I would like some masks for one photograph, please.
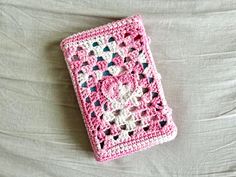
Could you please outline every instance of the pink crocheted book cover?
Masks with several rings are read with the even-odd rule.
[[[172,119],[171,110],[168,106],[163,93],[163,89],[161,83],[161,76],[157,71],[155,65],[149,46],[149,39],[145,32],[141,17],[137,15],[120,20],[86,31],[70,36],[61,42],[61,49],[63,50],[66,62],[71,76],[78,101],[94,153],[96,160],[101,161],[115,159],[174,139],[177,134],[177,129]]]

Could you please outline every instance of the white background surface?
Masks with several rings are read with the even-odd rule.
[[[45,0],[37,1],[23,0],[25,1],[0,0],[0,177],[90,177],[94,176],[103,177],[137,176],[154,177],[168,177],[215,176],[219,177],[236,176],[236,2],[232,0],[178,1],[163,0],[151,1],[129,1],[123,0],[117,1],[103,0],[85,1],[81,0],[67,1]],[[173,116],[179,131],[176,140],[124,158],[102,164],[98,163],[94,160],[89,142],[70,79],[59,44],[61,40],[71,34],[104,24],[111,21],[135,14],[141,14],[148,34],[152,39],[151,47],[158,70],[162,76],[162,81],[167,101],[173,109]]]

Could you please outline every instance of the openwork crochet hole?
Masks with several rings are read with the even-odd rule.
[[[93,67],[93,69],[94,71],[99,70],[99,67],[97,65]]]
[[[121,43],[120,43],[119,47],[125,47],[127,45],[123,42]]]
[[[144,74],[139,74],[139,78],[140,80],[146,78]]]
[[[122,125],[119,127],[123,130],[126,130],[126,125]]]
[[[143,128],[144,131],[148,131],[149,130],[149,126]]]
[[[129,134],[127,135],[131,136],[135,133],[132,131],[131,131],[127,133]]]
[[[90,98],[88,97],[86,97],[86,102],[89,103],[90,103]]]
[[[100,144],[101,149],[105,148],[104,147],[104,142],[103,140]]]
[[[95,112],[92,112],[91,115],[91,117],[96,117],[96,116]]]
[[[155,80],[154,79],[153,77],[149,77],[148,79],[149,83],[151,83]]]
[[[161,121],[159,122],[161,127],[164,127],[166,125],[167,121]]]
[[[124,62],[128,62],[131,61],[131,58],[129,57],[125,57],[124,60]]]
[[[147,88],[142,88],[143,95],[144,94],[146,93],[150,90]]]
[[[156,92],[152,92],[152,98],[158,97],[158,93]]]
[[[81,86],[85,88],[87,87],[87,82],[84,82],[84,84],[83,82]]]
[[[134,41],[140,40],[142,37],[142,35],[138,34],[134,39]]]
[[[90,56],[94,56],[94,51],[90,51],[88,55]]]
[[[79,58],[78,55],[74,55],[72,58],[72,61],[76,61],[80,59]]]
[[[141,124],[141,120],[139,120],[134,123],[138,126],[142,125]]]
[[[98,42],[94,42],[92,45],[94,46],[92,47],[95,47],[99,45]]]
[[[116,110],[113,112],[114,116],[116,116],[120,115],[120,111],[122,110]]]
[[[148,67],[148,63],[142,63],[144,69]]]
[[[98,58],[97,56],[97,62],[100,61],[104,61],[103,57],[99,56]]]
[[[112,138],[115,140],[117,140],[119,137],[119,135],[117,135]]]
[[[136,50],[136,49],[132,47],[130,48],[129,48],[128,52],[132,52]]]
[[[86,66],[90,64],[86,61],[84,62],[83,62],[82,66]]]
[[[90,89],[91,92],[96,92],[97,90],[96,91],[96,86],[92,87]]]
[[[112,125],[116,124],[115,123],[115,119],[114,118],[113,120],[108,122]]]
[[[136,106],[134,106],[129,109],[132,113],[133,112],[139,108]]]
[[[105,52],[111,51],[110,50],[108,46],[107,46],[102,50]]]
[[[125,38],[131,35],[131,34],[127,32],[127,33],[124,34],[124,36]]]
[[[108,41],[108,42],[112,42],[116,40],[115,39],[114,37],[110,37]]]
[[[82,51],[84,49],[80,46],[78,46],[77,49],[77,51]]]
[[[99,100],[98,100],[93,104],[96,106],[101,106],[101,105]]]
[[[145,116],[147,114],[146,110],[145,110],[141,112],[141,116]]]
[[[111,134],[111,130],[109,129],[105,130],[104,132],[106,135],[110,135]]]

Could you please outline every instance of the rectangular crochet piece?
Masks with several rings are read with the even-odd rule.
[[[133,16],[118,21],[70,36],[61,42],[61,48],[63,51],[80,107],[96,160],[101,161],[115,159],[150,147],[174,139],[177,134],[177,129],[172,119],[172,113],[165,99],[161,83],[161,76],[156,70],[154,61],[149,46],[150,41],[146,33],[140,16]]]

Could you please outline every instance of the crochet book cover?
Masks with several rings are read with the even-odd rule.
[[[145,31],[142,21],[141,16],[136,15],[99,27],[73,35],[65,39],[60,43],[73,81],[74,87],[93,149],[95,154],[95,158],[99,161],[114,159],[141,150],[145,149],[154,145],[169,141],[175,138],[177,130],[172,118],[172,111],[166,101],[161,83],[161,75],[157,72],[149,45],[150,40]]]

